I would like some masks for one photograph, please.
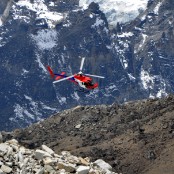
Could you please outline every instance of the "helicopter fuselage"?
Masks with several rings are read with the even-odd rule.
[[[85,76],[81,74],[75,74],[74,77],[75,82],[77,82],[80,87],[87,89],[94,89],[98,87],[98,84],[97,83],[93,84],[92,82],[92,78]]]

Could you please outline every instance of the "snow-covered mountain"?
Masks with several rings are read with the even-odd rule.
[[[79,6],[85,9],[88,8],[89,4],[92,2],[98,3],[100,7],[100,11],[101,9],[105,14],[110,25],[115,26],[116,26],[117,22],[124,23],[130,21],[134,19],[142,12],[146,10],[148,0],[106,0],[80,0],[79,2]]]
[[[110,22],[107,14],[103,12],[101,6],[94,2],[90,3],[88,7],[82,8],[83,4],[77,0],[70,1],[26,0],[19,0],[15,2],[4,0],[0,2],[1,25],[0,30],[0,71],[1,75],[0,88],[0,100],[3,101],[0,105],[0,122],[2,123],[0,129],[11,129],[15,127],[22,127],[42,119],[58,111],[78,105],[97,104],[109,104],[115,102],[121,102],[145,98],[161,97],[173,92],[174,83],[173,82],[173,34],[173,1],[169,0],[155,0],[143,1],[140,5],[137,0],[133,3],[137,9],[142,5],[142,8],[146,10],[136,14],[136,18],[129,21],[128,23],[120,22],[116,26],[110,27]],[[99,83],[99,89],[90,92],[85,94],[77,91],[77,89],[72,83],[64,82],[53,85],[46,68],[47,64],[51,66],[55,72],[66,71],[67,75],[78,72],[81,59],[81,57],[86,57],[84,68],[84,72],[106,76],[105,80],[93,79]],[[86,5],[89,1],[84,1]],[[114,4],[110,2],[110,7]],[[147,4],[147,9],[143,4]],[[106,9],[106,5],[102,6]],[[115,15],[115,10],[112,14]],[[130,0],[125,6],[129,4]]]

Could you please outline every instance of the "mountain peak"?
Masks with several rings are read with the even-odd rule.
[[[107,18],[110,25],[115,26],[116,26],[117,22],[124,23],[131,21],[136,18],[139,14],[145,10],[147,6],[148,0],[138,0],[134,1],[130,0],[110,0],[106,1],[102,0],[80,0],[78,5],[84,9],[88,8],[88,7],[91,2],[95,2],[99,4],[100,8],[100,10],[104,12]]]

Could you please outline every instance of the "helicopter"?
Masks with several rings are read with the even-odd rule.
[[[101,78],[105,78],[106,77],[95,75],[87,74],[83,74],[82,71],[85,59],[86,58],[82,58],[80,67],[80,71],[77,73],[73,75],[68,76],[64,75],[67,73],[63,72],[60,74],[54,73],[50,66],[47,66],[47,70],[49,71],[51,78],[53,78],[54,79],[53,84],[55,84],[66,80],[70,81],[74,83],[80,87],[80,89],[84,89],[79,91],[81,91],[86,92],[83,90],[89,90],[87,91],[92,90],[98,88],[98,83],[93,83],[93,79],[91,77]]]

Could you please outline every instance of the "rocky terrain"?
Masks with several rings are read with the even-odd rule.
[[[24,147],[18,144],[18,140],[13,139],[1,144],[0,145],[0,173],[3,174],[8,174],[6,173],[15,174],[66,174],[70,173],[83,174],[100,174],[105,173],[110,174],[114,174],[114,172],[112,172],[112,168],[109,164],[104,161],[100,159],[97,160],[93,162],[92,163],[88,157],[84,158],[80,157],[77,157],[72,155],[68,152],[66,151],[62,151],[60,155],[57,154],[51,149],[45,145],[42,145],[42,150],[38,149],[34,150],[27,149]]]
[[[173,60],[174,22],[173,0],[140,0],[134,1],[128,0],[124,1],[120,0],[116,1],[110,0],[103,4],[101,0],[93,2],[86,0],[86,7],[82,8],[84,4],[82,0],[14,0],[0,0],[0,72],[1,76],[0,87],[0,101],[4,101],[0,104],[0,130],[4,130],[9,131],[15,128],[24,127],[43,119],[57,112],[80,105],[112,104],[114,102],[121,102],[158,97],[162,97],[174,92],[173,74],[174,66]],[[54,85],[45,67],[49,64],[56,73],[65,71],[68,76],[79,71],[81,57],[85,57],[84,73],[100,75],[106,77],[104,80],[94,79],[94,81],[99,82],[99,89],[84,94],[77,91],[77,89],[72,83],[64,82]],[[113,2],[119,7],[112,8]],[[131,9],[137,12],[131,15]],[[121,7],[124,9],[124,14],[120,11]],[[105,12],[108,6],[110,10]],[[143,8],[140,8],[143,3]]]
[[[168,97],[160,99],[151,99],[129,102],[121,105],[116,103],[111,105],[80,106],[58,113],[43,121],[39,122],[24,129],[17,129],[12,132],[1,132],[4,141],[14,138],[19,141],[19,143],[28,148],[41,148],[42,144],[44,144],[53,149],[56,153],[60,153],[62,151],[68,151],[77,156],[90,157],[93,162],[98,159],[102,159],[108,163],[113,167],[115,172],[126,174],[173,174],[174,168],[174,99],[174,95],[169,95]]]

